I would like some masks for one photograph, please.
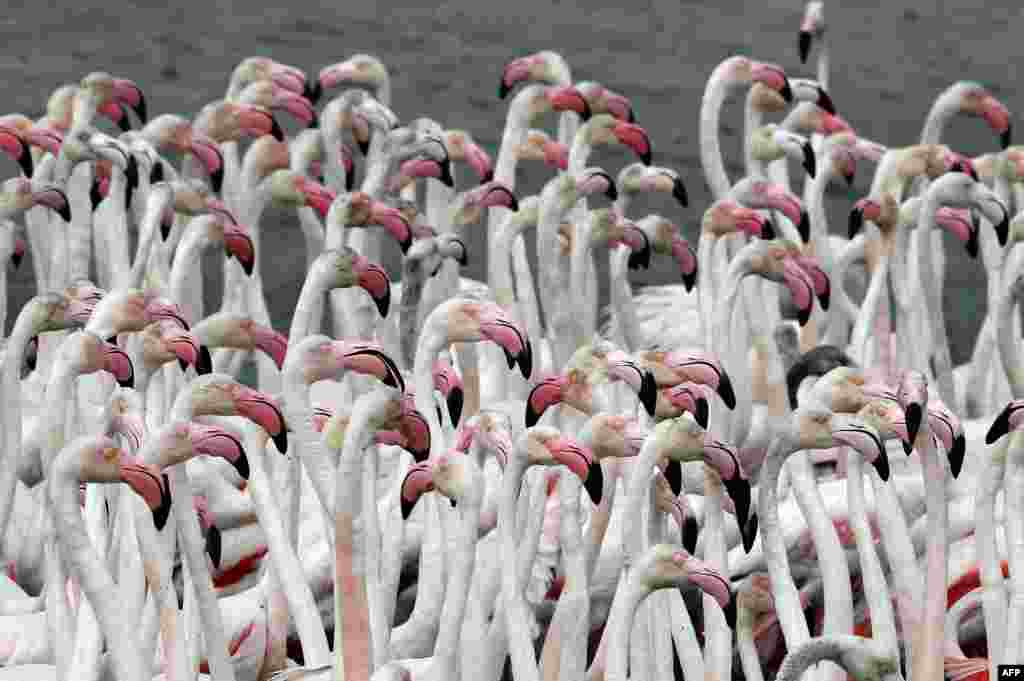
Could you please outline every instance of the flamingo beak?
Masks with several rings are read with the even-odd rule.
[[[831,98],[827,91],[823,88],[819,86],[818,89],[818,96],[815,104],[829,114],[834,116],[837,113]]]
[[[236,412],[263,428],[271,437],[279,452],[283,454],[287,452],[287,435],[285,421],[280,408],[270,397],[261,392],[245,386],[239,385],[236,397]]]
[[[207,554],[210,558],[214,569],[219,570],[222,551],[222,538],[220,530],[215,525],[210,525],[206,532],[205,539],[205,549]]]
[[[105,369],[114,376],[119,386],[125,388],[134,388],[134,372],[133,365],[128,355],[117,346],[110,343],[105,343]]]
[[[800,58],[802,64],[806,63],[810,50],[812,42],[812,36],[810,32],[801,30],[798,36],[798,51]]]
[[[314,209],[325,219],[332,203],[337,196],[323,185],[303,177],[301,190],[306,200],[306,205]]]
[[[253,137],[260,137],[266,135],[271,135],[278,141],[284,141],[284,134],[278,122],[271,112],[263,108],[246,105],[238,105],[238,124],[242,131]]]
[[[143,499],[151,511],[155,528],[159,531],[163,529],[166,524],[170,514],[172,501],[169,489],[170,485],[168,476],[152,465],[140,463],[128,456],[122,454],[121,475],[121,480]]]
[[[15,271],[19,268],[25,254],[26,248],[26,242],[22,239],[15,239],[15,246],[11,258],[11,262]]]
[[[886,450],[880,438],[875,430],[866,424],[857,423],[852,421],[832,430],[833,438],[838,442],[858,450],[875,468],[879,476],[884,482],[890,478],[890,468]]]
[[[801,145],[802,153],[802,165],[809,177],[813,179],[816,175],[816,160],[814,152],[809,140],[805,140]]]
[[[518,212],[519,208],[518,201],[512,190],[503,184],[497,183],[493,183],[485,193],[481,200],[481,204],[486,207],[504,207],[514,212]]]
[[[505,99],[513,87],[519,82],[528,79],[530,74],[531,63],[529,58],[520,58],[512,61],[507,64],[504,69],[499,84],[498,95],[501,100]]]
[[[307,77],[303,85],[303,96],[313,104],[317,104],[322,95],[323,89],[319,79],[317,78]]]
[[[5,130],[0,130],[0,146],[10,157],[18,162],[25,177],[31,178],[34,169],[32,157],[28,145],[23,142],[20,136],[12,132]]]
[[[465,150],[465,157],[467,162],[473,169],[479,179],[479,184],[484,184],[493,181],[494,175],[492,159],[489,155],[483,148],[476,144],[467,142]]]
[[[288,340],[284,335],[271,328],[258,324],[254,324],[251,331],[255,346],[267,355],[272,358],[279,370],[283,369],[283,365],[287,353],[288,345]]]
[[[1009,403],[993,422],[986,435],[985,444],[990,445],[1009,433],[1014,424],[1010,422],[1012,418],[1015,422],[1014,414],[1024,406],[1024,403],[1018,403],[1014,401]]]
[[[247,276],[251,276],[255,265],[255,253],[253,241],[245,229],[236,224],[228,224],[224,229],[224,244],[227,257],[235,257],[243,269]]]
[[[397,389],[401,392],[405,393],[405,384],[400,372],[391,358],[379,349],[367,347],[362,347],[354,349],[344,341],[335,341],[334,346],[346,368],[367,375],[373,376],[386,385]]]
[[[278,93],[274,98],[273,107],[282,109],[286,111],[293,117],[308,128],[316,128],[318,124],[317,114],[310,101],[300,94],[286,90]]]
[[[673,178],[673,182],[672,195],[682,207],[687,207],[689,203],[688,194],[683,180],[678,176]]]
[[[421,495],[434,490],[432,464],[425,462],[421,462],[409,467],[400,489],[400,504],[403,521],[408,519]]]
[[[613,130],[614,133],[619,142],[631,148],[637,155],[645,166],[650,166],[652,159],[652,150],[649,135],[645,129],[635,124],[618,121]]]
[[[407,253],[413,241],[412,231],[408,221],[398,209],[387,206],[382,203],[374,201],[371,205],[370,214],[370,222],[374,224],[381,224],[395,238],[399,245],[403,254]]]
[[[400,431],[405,440],[405,447],[417,462],[427,461],[430,455],[432,440],[429,425],[422,414],[413,407],[407,395],[403,400],[403,411],[400,420]]]
[[[561,403],[563,397],[563,386],[565,379],[560,376],[554,376],[543,380],[532,388],[527,398],[524,422],[527,428],[534,427],[549,407]]]
[[[190,332],[180,334],[168,339],[170,345],[179,362],[180,366],[183,372],[188,365],[196,366],[198,371],[198,364],[200,341]]]
[[[699,560],[687,555],[688,562],[698,564],[689,569],[689,580],[695,584],[705,593],[713,597],[722,609],[730,628],[735,629],[735,607],[732,600],[728,583],[718,572]]]
[[[224,176],[224,162],[223,155],[217,144],[209,140],[193,138],[189,147],[189,151],[200,160],[210,177],[212,188],[215,194],[220,194],[222,189]]]
[[[216,427],[192,424],[193,434],[193,444],[196,451],[202,454],[220,458],[230,463],[243,479],[249,480],[250,470],[246,453],[240,440],[229,431]]]
[[[814,296],[814,286],[805,270],[797,263],[788,258],[784,264],[784,282],[791,294],[798,311],[798,321],[800,326],[804,326],[810,318]]]
[[[156,184],[163,181],[165,176],[162,162],[157,161],[152,167],[150,171],[149,180],[150,185]]]
[[[651,247],[649,239],[644,231],[634,223],[626,222],[624,226],[625,232],[624,231],[623,241],[631,250],[627,264],[629,269],[634,270],[642,268],[649,269],[651,253]]]
[[[142,91],[137,84],[130,80],[126,79],[114,79],[113,93],[114,99],[118,102],[131,108],[144,126],[148,121],[146,100]]]
[[[66,193],[61,189],[52,186],[48,186],[32,193],[32,199],[33,203],[45,206],[55,211],[66,222],[71,222],[71,214],[70,205]]]
[[[673,238],[672,247],[672,253],[674,258],[679,266],[686,292],[691,291],[696,283],[698,274],[698,266],[697,255],[693,250],[689,243],[683,238],[677,236]]]
[[[573,111],[579,115],[582,121],[588,121],[592,115],[592,111],[588,102],[579,90],[572,86],[557,86],[549,88],[547,95],[553,109],[560,112],[565,111]]]
[[[513,369],[518,362],[523,379],[528,379],[532,373],[532,348],[526,334],[504,316],[504,312],[499,306],[494,306],[487,318],[481,320],[480,327],[483,337],[499,345],[505,353],[509,369]]]
[[[390,303],[390,281],[384,269],[361,256],[357,256],[353,266],[358,278],[358,285],[370,295],[377,307],[378,311],[382,318],[387,316]]]

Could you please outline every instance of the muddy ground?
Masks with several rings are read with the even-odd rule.
[[[568,59],[577,80],[596,80],[632,98],[639,122],[651,132],[656,163],[680,170],[690,190],[691,206],[685,210],[662,198],[636,208],[657,210],[680,222],[689,237],[710,198],[700,170],[697,150],[698,108],[706,77],[720,60],[737,52],[780,63],[792,74],[811,76],[813,67],[799,65],[795,39],[804,3],[800,0],[690,2],[686,0],[642,0],[636,4],[603,0],[403,2],[288,2],[279,6],[236,0],[197,2],[107,2],[79,0],[72,8],[9,0],[0,27],[0,73],[6,97],[1,109],[40,116],[49,92],[98,68],[143,84],[151,116],[165,111],[190,115],[223,93],[229,72],[242,57],[261,54],[312,71],[361,51],[379,55],[392,71],[395,110],[404,121],[422,115],[469,131],[492,152],[496,152],[506,108],[495,96],[498,77],[506,60],[542,49],[557,49]],[[1007,67],[1019,58],[1024,12],[1017,1],[921,0],[912,3],[847,0],[828,3],[827,11],[833,63],[831,92],[839,111],[863,135],[891,146],[916,143],[928,108],[940,90],[961,78],[983,81],[1016,113],[1024,112],[1024,95],[1016,92]],[[272,215],[264,228],[263,265],[274,324],[285,330],[304,275],[302,246],[293,219]],[[955,362],[968,355],[982,317],[983,269],[950,243],[945,302]],[[996,149],[997,141],[980,120],[957,120],[946,138],[957,150],[972,155]],[[869,173],[862,173],[852,190],[834,187],[829,208],[832,226],[843,231],[851,202],[868,190]],[[722,133],[733,179],[739,176],[740,103],[730,105]],[[27,266],[12,285],[13,311],[31,294]],[[614,171],[631,160],[619,153],[601,153],[593,162]],[[633,279],[638,283],[666,282],[671,277],[665,265]],[[480,278],[484,264],[478,257],[467,272]],[[536,190],[538,178],[524,180],[523,190]],[[473,254],[482,253],[482,240],[470,244]],[[13,163],[2,172],[17,173]]]

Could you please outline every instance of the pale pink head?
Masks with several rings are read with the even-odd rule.
[[[415,407],[414,395],[409,392],[402,396],[399,429],[404,439],[403,447],[410,452],[416,461],[422,461],[428,459],[431,449],[431,435],[429,425],[425,417]]]
[[[433,465],[427,461],[421,461],[410,466],[403,480],[400,491],[400,505],[403,519],[408,519],[421,496],[435,489],[433,478]]]
[[[798,319],[801,326],[805,325],[810,318],[815,292],[814,281],[797,259],[792,257],[786,257],[783,262],[782,281],[790,292],[793,302],[797,309]]]
[[[829,276],[822,267],[818,258],[812,255],[801,254],[794,257],[809,276],[813,282],[814,292],[820,302],[822,309],[829,310],[830,295],[831,289]]]
[[[231,465],[243,479],[248,479],[250,470],[246,454],[239,435],[223,427],[211,426],[190,422],[188,427],[192,445],[196,453],[222,459]]]
[[[440,392],[446,401],[449,413],[453,424],[458,424],[461,416],[464,398],[464,387],[462,379],[451,364],[439,359],[434,362],[433,369],[433,375],[434,389]]]
[[[676,409],[690,413],[701,427],[706,429],[708,427],[709,409],[708,402],[711,389],[703,384],[684,382],[662,390],[661,394],[666,401]]]
[[[481,338],[495,343],[503,349],[510,369],[514,368],[517,363],[524,378],[528,379],[532,372],[532,349],[526,331],[518,324],[514,322],[503,308],[495,303],[486,302],[477,304],[474,309],[463,310],[471,314],[475,313],[479,327],[479,333]]]
[[[810,238],[810,227],[809,218],[800,199],[793,194],[781,184],[770,182],[759,181],[751,184],[752,199],[748,205],[753,208],[771,209],[780,211],[797,227],[803,242],[808,242]]]
[[[232,396],[236,413],[246,418],[263,428],[271,437],[280,453],[287,453],[287,429],[282,410],[275,400],[262,392],[241,384],[235,383],[226,386]]]
[[[969,209],[946,206],[942,206],[937,209],[935,217],[936,224],[942,227],[955,236],[965,247],[969,255],[973,258],[977,258],[979,247],[979,228],[974,223]]]

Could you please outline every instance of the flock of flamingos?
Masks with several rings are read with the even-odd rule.
[[[639,681],[815,678],[824,681],[994,681],[997,664],[1024,662],[1024,371],[1018,303],[1024,291],[1024,211],[1024,147],[1011,147],[1011,113],[977,82],[956,82],[935,99],[918,144],[891,147],[858,136],[829,97],[824,8],[808,2],[797,42],[801,62],[817,59],[816,80],[791,77],[772,63],[734,55],[711,72],[700,107],[702,179],[651,164],[652,144],[624,95],[573,77],[554,51],[515,58],[502,68],[498,96],[509,105],[496,160],[466,133],[422,117],[403,124],[390,108],[389,71],[375,56],[357,55],[311,75],[268,58],[245,58],[232,73],[225,96],[189,119],[167,113],[150,119],[137,84],[99,71],[53,92],[43,119],[0,116],[0,147],[22,170],[1,187],[0,257],[13,268],[30,259],[38,294],[7,320],[7,266],[0,275],[3,400],[0,465],[0,680],[236,680]],[[298,211],[308,269],[289,329],[271,329],[261,275],[260,232],[267,205]],[[942,302],[945,232],[986,266],[988,312],[969,363],[951,365]],[[713,192],[692,245],[669,217],[630,214],[631,198],[659,192],[686,207],[686,183],[704,180]],[[745,178],[728,179],[719,144],[719,112],[733,94],[745,94]],[[956,115],[980,118],[1002,150],[970,159],[940,143],[944,128]],[[872,188],[845,217],[825,215],[825,189],[874,168]],[[221,308],[204,310],[203,251],[225,253]],[[681,283],[632,291],[629,272],[670,261]],[[597,146],[615,147],[639,159],[616,173],[587,164]],[[515,179],[524,170],[551,176],[538,196],[516,196]],[[596,257],[609,257],[611,303],[599,310]],[[462,234],[486,228],[487,254],[468,252]],[[460,266],[485,257],[486,282],[460,277]],[[379,263],[393,249],[402,251],[401,272],[387,272]],[[288,140],[277,119],[287,115],[306,127]],[[558,134],[534,128],[558,111]],[[847,221],[848,237],[833,234],[828,221]],[[526,238],[536,238],[536,264],[526,258]],[[239,382],[251,359],[256,379]]]

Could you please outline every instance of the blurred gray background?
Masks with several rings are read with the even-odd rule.
[[[692,241],[699,216],[709,203],[698,159],[698,109],[706,78],[719,61],[738,52],[783,65],[790,75],[813,77],[814,57],[801,67],[795,50],[803,0],[720,1],[654,0],[625,9],[609,0],[403,2],[288,2],[286,9],[238,0],[167,2],[106,2],[81,0],[72,7],[46,6],[24,0],[9,0],[0,25],[0,71],[6,99],[1,110],[39,116],[52,89],[100,69],[140,82],[148,99],[150,116],[169,111],[191,116],[204,104],[223,95],[230,70],[245,56],[265,55],[312,72],[361,51],[376,54],[388,65],[393,79],[394,109],[403,121],[424,115],[469,132],[493,154],[497,151],[506,108],[495,94],[502,67],[507,60],[543,49],[559,50],[569,61],[576,80],[595,80],[631,98],[639,121],[652,135],[655,163],[679,170],[691,196],[691,208],[681,209],[669,198],[658,196],[637,203],[636,216],[655,210],[678,222]],[[833,0],[826,8],[832,62],[831,93],[839,112],[864,136],[893,147],[916,143],[931,100],[945,87],[961,78],[982,81],[1018,116],[1024,109],[1024,96],[1015,91],[1007,65],[1018,59],[1024,10],[1017,1],[922,0],[912,3]],[[285,331],[304,276],[304,251],[294,215],[270,212],[263,221],[263,269],[273,323]],[[955,363],[968,357],[984,312],[984,271],[949,237],[945,305]],[[998,149],[997,140],[980,119],[958,119],[944,141],[971,156]],[[738,98],[727,106],[721,133],[732,179],[740,178],[742,103]],[[852,189],[833,187],[828,211],[834,232],[845,232],[848,209],[868,189],[870,168],[864,168]],[[33,292],[27,258],[13,285],[10,317]],[[676,281],[663,258],[648,272],[633,275],[634,285]],[[535,192],[548,174],[531,163],[516,190],[522,196]],[[600,152],[592,162],[614,172],[633,159],[619,152]],[[469,277],[483,277],[483,240],[472,239]],[[15,163],[1,159],[6,177],[18,173]],[[220,281],[220,267],[207,267],[213,281]]]

